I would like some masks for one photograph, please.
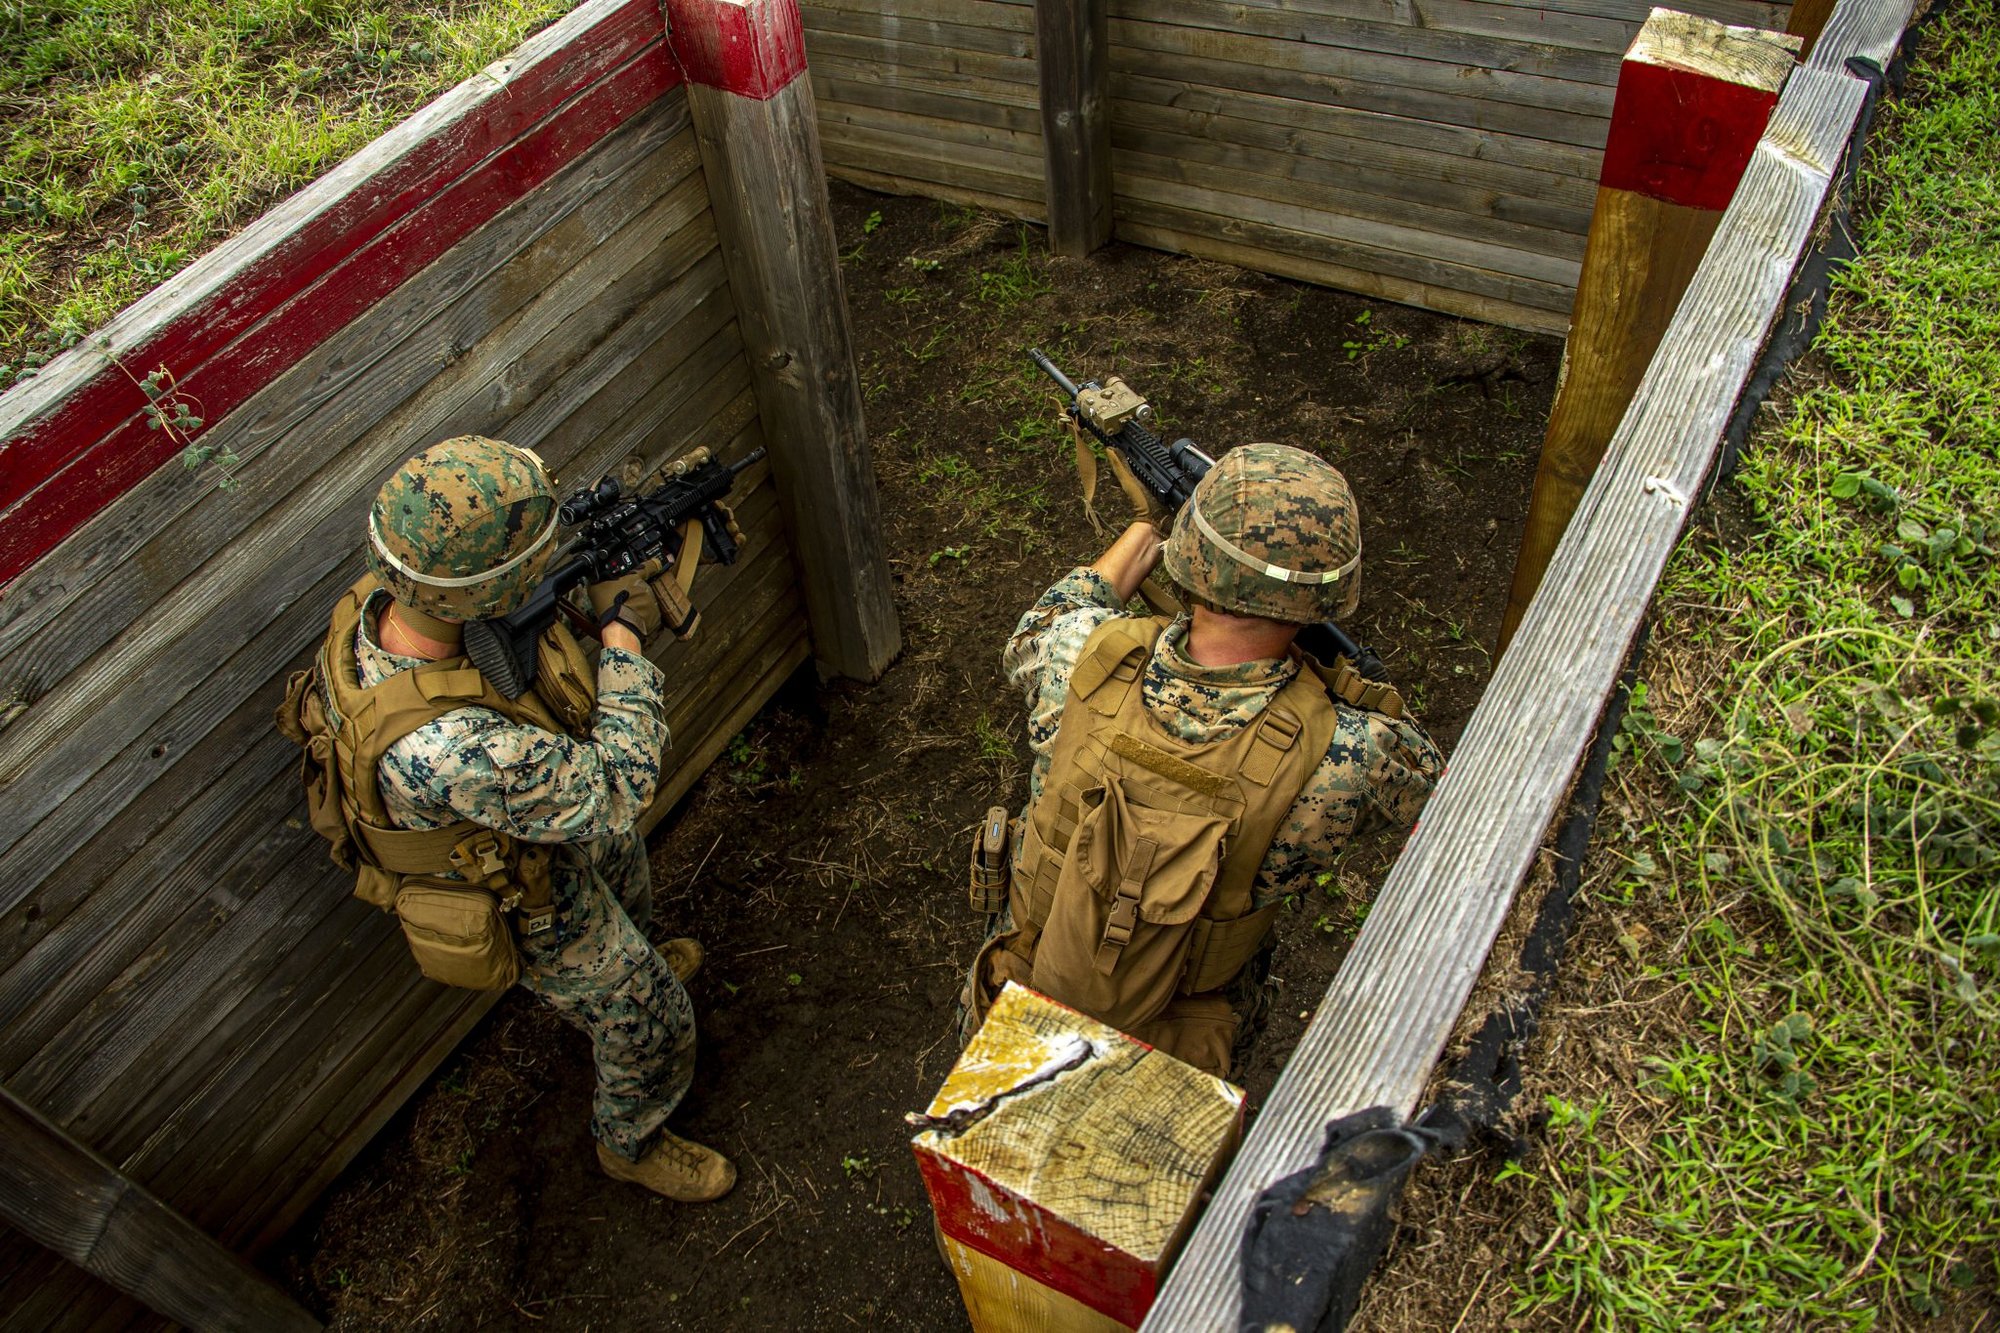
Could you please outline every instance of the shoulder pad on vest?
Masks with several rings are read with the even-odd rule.
[[[1108,681],[1114,679],[1127,684],[1137,679],[1159,636],[1170,622],[1166,618],[1120,616],[1104,622],[1089,637],[1071,673],[1068,690],[1069,698],[1088,700]]]

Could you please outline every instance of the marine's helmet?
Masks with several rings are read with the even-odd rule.
[[[480,436],[461,436],[429,447],[406,462],[381,488],[370,515],[367,564],[396,600],[441,620],[464,621],[503,615],[525,601],[541,578],[553,553],[558,521],[558,501],[542,461],[532,451]]]
[[[1174,582],[1201,600],[1223,611],[1298,624],[1351,616],[1359,602],[1360,533],[1356,502],[1343,474],[1319,458],[1290,446],[1261,443],[1241,446],[1224,455],[1201,480],[1178,516],[1163,551],[1163,565]]]

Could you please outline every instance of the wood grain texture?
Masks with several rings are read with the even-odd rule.
[[[1039,79],[1046,210],[1050,248],[1058,255],[1081,258],[1106,243],[1112,235],[1111,108],[1109,90],[1108,0],[1036,0],[1035,55]]]
[[[4,1087],[0,1089],[0,1216],[26,1234],[166,1316],[193,1327],[251,1333],[307,1333],[322,1326],[278,1288]]]
[[[1365,925],[1145,1326],[1153,1330],[1219,1330],[1237,1323],[1237,1244],[1256,1191],[1313,1160],[1323,1125],[1346,1112],[1382,1104],[1407,1115],[1413,1108],[1589,739],[1668,557],[1687,519],[1685,497],[1698,495],[1732,410],[1804,251],[1865,94],[1863,84],[1845,75],[1807,69],[1795,73],[1705,256],[1510,649],[1498,667],[1417,830],[1392,871]]]
[[[900,649],[848,315],[826,189],[810,81],[798,80],[768,99],[754,100],[707,88],[690,89],[690,100],[730,282],[785,514],[799,557],[817,657],[832,673],[873,680]]]

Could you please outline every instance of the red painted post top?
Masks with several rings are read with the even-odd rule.
[[[757,100],[766,100],[790,85],[806,68],[802,21],[797,0],[665,0],[669,45],[687,81]]]
[[[1602,187],[1630,191],[1676,205],[1719,212],[1727,206],[1765,128],[1799,44],[1795,38],[1655,8],[1622,64],[1600,178]]]

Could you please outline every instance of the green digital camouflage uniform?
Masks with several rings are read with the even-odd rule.
[[[1412,827],[1444,765],[1438,749],[1414,722],[1356,709],[1334,700],[1338,724],[1328,751],[1283,822],[1252,886],[1253,909],[1312,886],[1314,874],[1332,868],[1345,844],[1357,835],[1385,826]],[[1082,566],[1056,582],[1022,618],[1002,657],[1007,677],[1027,693],[1029,742],[1036,756],[1030,777],[1029,808],[1039,798],[1068,690],[1070,674],[1092,632],[1108,620],[1126,614],[1110,580]],[[1292,659],[1262,660],[1215,668],[1194,663],[1183,651],[1190,620],[1182,615],[1163,632],[1143,677],[1143,698],[1152,719],[1179,740],[1200,745],[1228,735],[1259,715],[1301,668]]]
[[[597,707],[588,741],[510,722],[484,707],[458,709],[404,736],[387,750],[377,772],[387,809],[398,826],[423,830],[467,819],[531,842],[563,844],[552,865],[556,929],[520,940],[523,983],[592,1040],[596,1077],[592,1131],[600,1143],[636,1161],[687,1091],[693,1074],[695,1029],[688,993],[644,934],[652,910],[648,859],[635,823],[656,792],[667,737],[660,670],[637,653],[605,648],[597,665]],[[360,683],[370,688],[394,673],[423,665],[423,660],[389,653],[372,636],[386,593],[377,593],[363,613],[356,644]]]

